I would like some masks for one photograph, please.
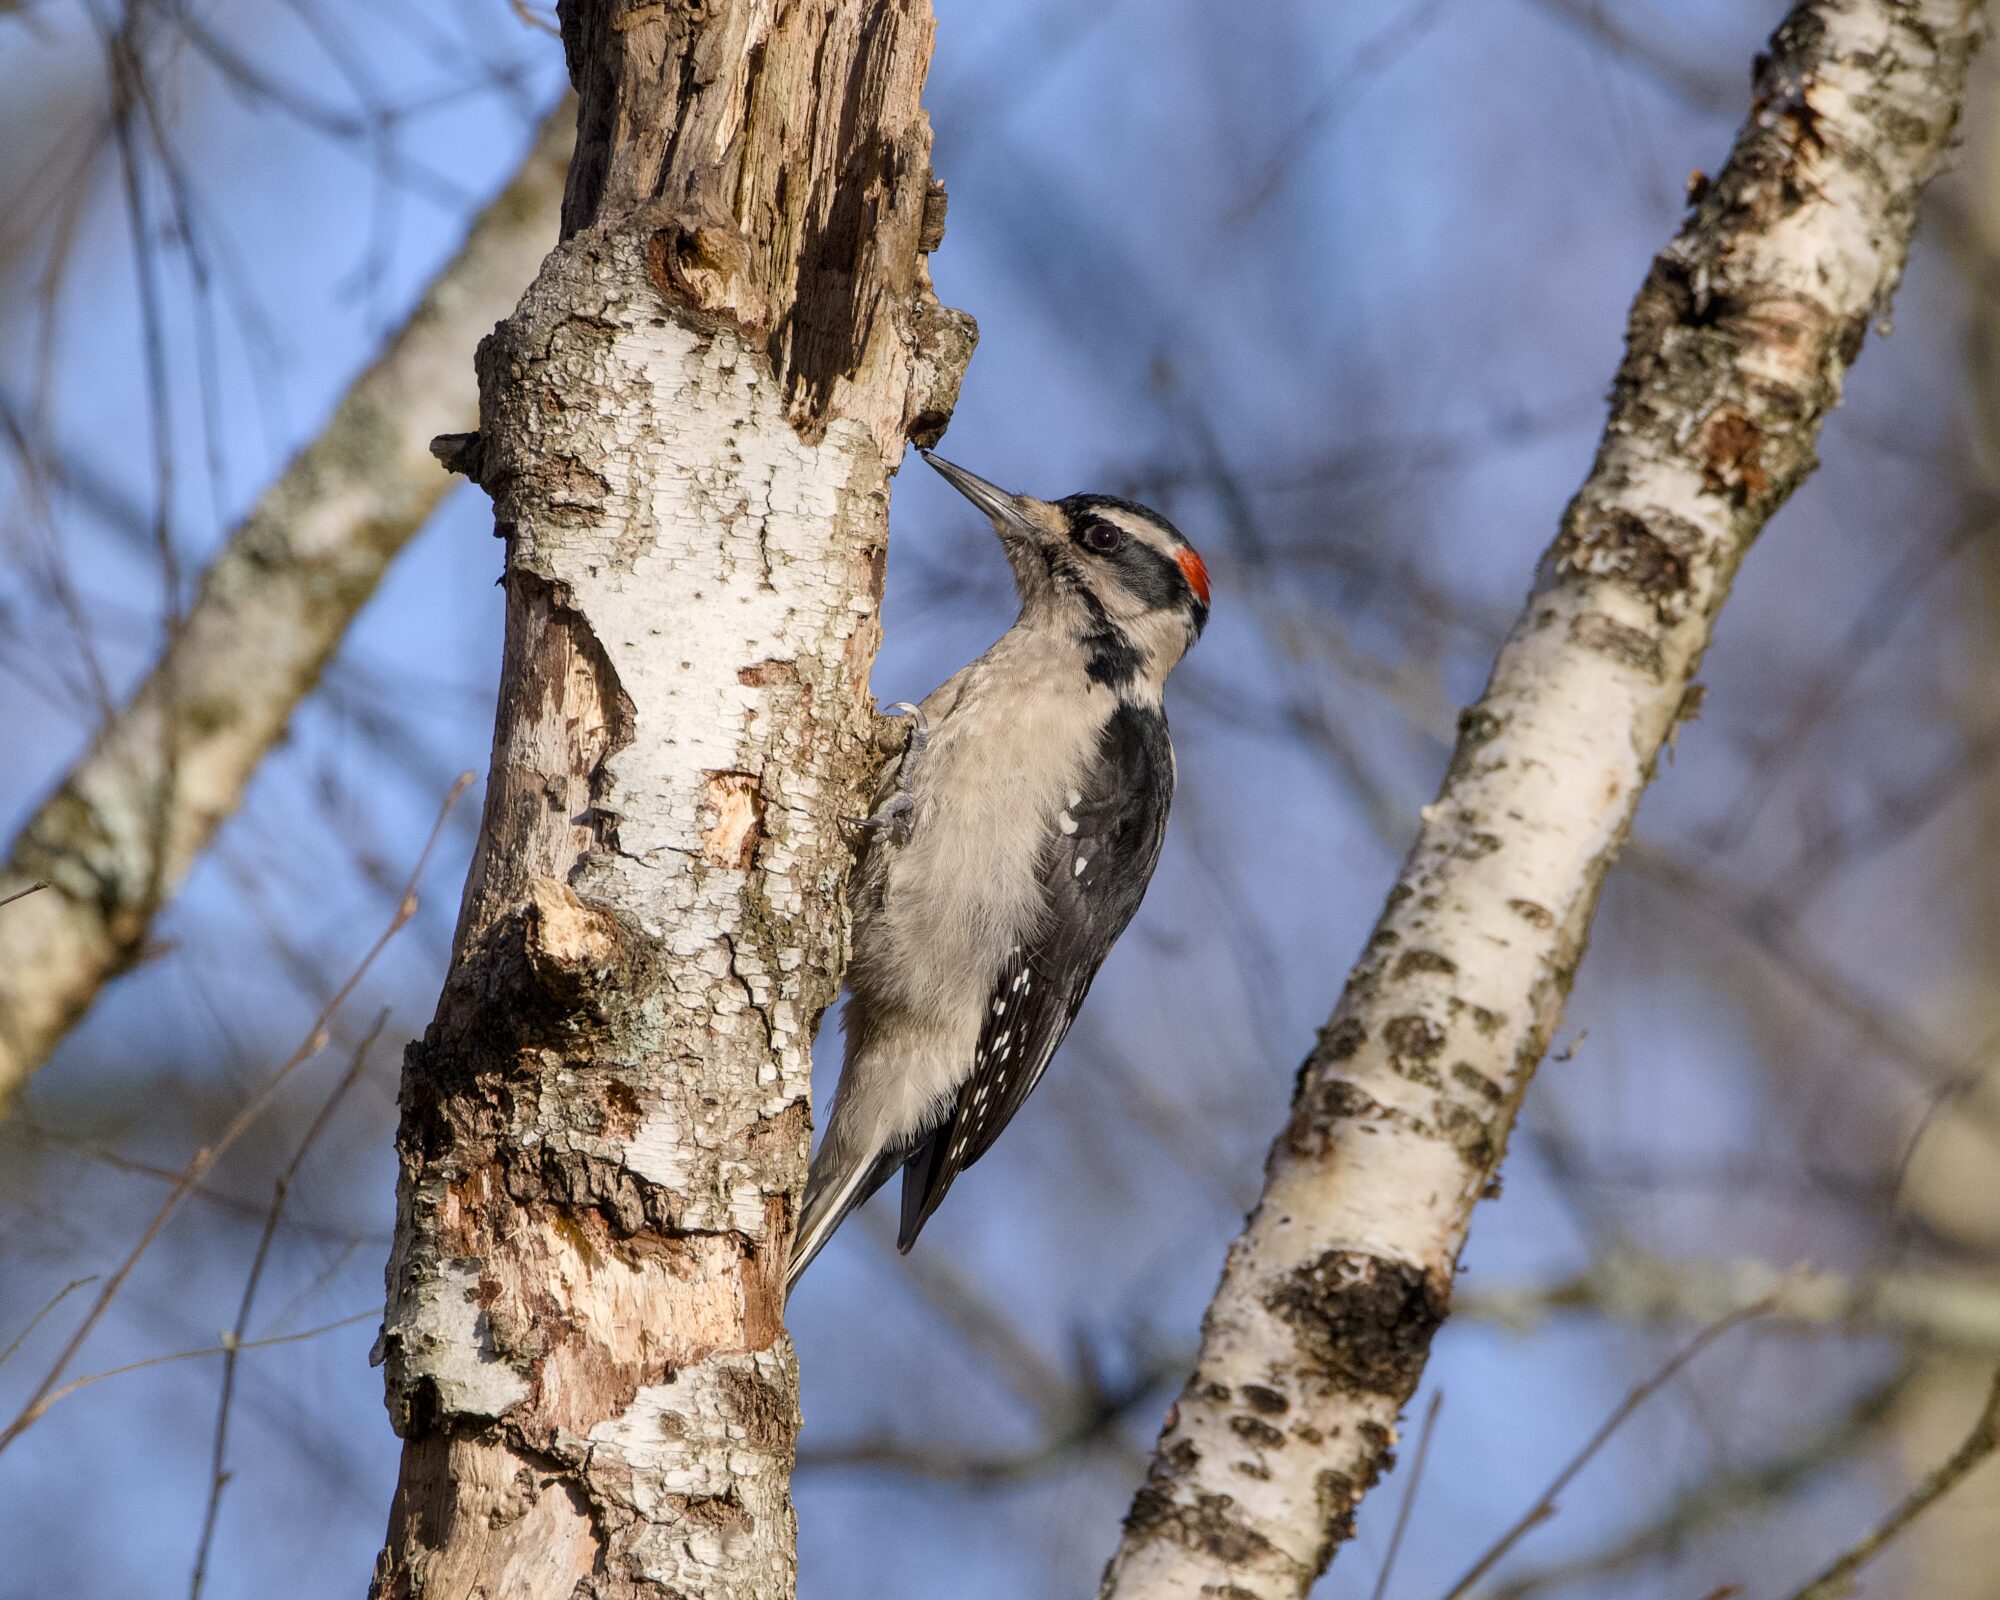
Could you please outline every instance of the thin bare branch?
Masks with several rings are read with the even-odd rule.
[[[472,773],[464,774],[446,797],[390,921],[338,991],[316,1017],[297,1048],[250,1098],[213,1143],[197,1151],[140,1239],[102,1287],[92,1307],[14,1419],[0,1433],[0,1453],[34,1424],[64,1391],[56,1388],[67,1368],[184,1198],[194,1190],[220,1157],[262,1113],[297,1068],[313,1058],[326,1046],[332,1021],[381,954],[416,911],[418,885],[452,808],[472,782]]]
[[[1591,1585],[1593,1593],[1606,1593],[1606,1584],[1633,1568],[1688,1547],[1702,1534],[1777,1508],[1790,1496],[1841,1469],[1875,1439],[1908,1387],[1915,1364],[1909,1362],[1885,1381],[1868,1389],[1828,1424],[1808,1428],[1772,1456],[1747,1468],[1719,1471],[1670,1498],[1655,1515],[1601,1547],[1507,1580],[1490,1591],[1491,1600],[1527,1600],[1582,1585]]]
[[[13,1357],[21,1348],[37,1327],[74,1291],[96,1281],[95,1275],[73,1279],[61,1289],[31,1317],[21,1331],[0,1355],[0,1366]]]
[[[1989,1275],[1920,1268],[1857,1277],[1803,1266],[1783,1275],[1763,1262],[1666,1259],[1623,1248],[1606,1254],[1582,1273],[1549,1285],[1525,1288],[1483,1288],[1465,1293],[1454,1306],[1455,1314],[1521,1329],[1559,1312],[1586,1312],[1636,1326],[1708,1320],[1761,1303],[1782,1286],[1784,1300],[1767,1318],[1772,1329],[1806,1333],[1865,1334],[1898,1338],[1913,1346],[1987,1356],[2000,1355],[2000,1286]]]
[[[1430,1448],[1445,1393],[1441,1388],[1434,1391],[1424,1417],[1416,1449],[1387,1547],[1370,1600],[1385,1600],[1396,1563],[1427,1463]]]
[[[1834,1600],[1849,1593],[1849,1581],[1930,1508],[2000,1447],[2000,1371],[1996,1371],[1985,1405],[1971,1432],[1950,1458],[1928,1474],[1878,1527],[1832,1561],[1817,1577],[1792,1595],[1790,1600]]]
[[[112,1379],[161,1366],[221,1355],[227,1356],[241,1350],[261,1349],[307,1341],[344,1328],[379,1320],[379,1309],[368,1309],[306,1330],[239,1342],[232,1339],[213,1346],[180,1351],[148,1358],[75,1379],[53,1391],[40,1401],[38,1415],[81,1390]]]
[[[230,1477],[226,1460],[231,1409],[234,1397],[238,1350],[245,1348],[250,1315],[293,1180],[334,1112],[365,1070],[370,1052],[386,1027],[390,1013],[385,1007],[352,1052],[348,1069],[335,1084],[300,1140],[289,1163],[274,1182],[273,1194],[239,1302],[236,1317],[226,1344],[211,1456],[210,1488],[190,1583],[190,1600],[199,1600],[209,1561],[224,1491]]]
[[[1484,1553],[1442,1599],[1461,1600],[1534,1528],[1556,1516],[1561,1495],[1630,1416],[1707,1348],[1735,1328],[1771,1311],[1782,1302],[1786,1289],[1782,1286],[1752,1305],[1730,1312],[1689,1341],[1651,1376],[1631,1390],[1522,1516]]]

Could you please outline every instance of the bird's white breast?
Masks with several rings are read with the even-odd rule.
[[[908,844],[887,848],[879,912],[855,934],[873,981],[895,991],[895,1001],[938,1017],[963,1016],[968,1051],[987,998],[987,986],[1012,946],[1037,926],[1045,908],[1037,867],[1046,841],[1075,795],[1113,701],[1109,691],[1090,683],[1073,655],[1017,630],[923,702],[933,735],[916,773],[914,829]]]

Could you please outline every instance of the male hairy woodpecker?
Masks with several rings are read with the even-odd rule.
[[[906,751],[884,770],[850,886],[853,933],[843,1069],[825,1136],[812,1163],[787,1281],[792,1284],[848,1214],[903,1168],[900,1248],[907,1252],[959,1173],[983,1156],[1035,1086],[1077,1014],[1097,970],[1138,907],[1161,850],[1176,770],[1161,698],[1166,678],[1205,627],[1210,589],[1203,561],[1165,517],[1128,501],[1086,493],[1051,502],[1011,494],[927,452],[929,463],[992,520],[1020,591],[1020,617],[996,644],[916,706]]]

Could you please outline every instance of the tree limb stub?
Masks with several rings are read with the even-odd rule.
[[[230,537],[160,661],[18,834],[0,871],[0,893],[42,878],[52,887],[0,917],[0,1112],[109,983],[139,959],[156,915],[227,817],[397,554],[423,526],[451,486],[425,449],[431,435],[471,421],[475,396],[462,371],[465,354],[508,308],[545,251],[572,137],[566,110],[546,124],[521,172],[475,221],[464,243],[375,361],[354,382],[317,438],[297,455]]]
[[[1724,169],[1656,260],[1633,306],[1603,442],[1477,705],[1464,713],[1451,766],[1361,960],[1300,1074],[1290,1120],[1272,1150],[1260,1204],[1229,1253],[1192,1377],[1172,1412],[1101,1589],[1106,1600],[1297,1600],[1349,1535],[1358,1500],[1390,1463],[1398,1417],[1420,1378],[1476,1202],[1493,1182],[1513,1120],[1562,1010],[1604,879],[1687,693],[1736,570],[1760,528],[1814,466],[1817,434],[1872,319],[1884,312],[1907,255],[1920,196],[1950,141],[1981,24],[1974,0],[1820,0],[1793,8],[1760,60],[1751,114]]]
[[[405,1065],[398,1222],[381,1353],[405,1458],[374,1593],[725,1597],[772,1600],[792,1594],[796,1373],[780,1316],[792,1211],[806,1167],[811,1034],[838,987],[847,816],[876,765],[867,679],[877,645],[889,478],[906,445],[942,430],[974,331],[934,301],[923,251],[936,242],[929,127],[919,102],[934,26],[922,1],[566,4],[559,13],[580,111],[561,242],[511,318],[481,347],[478,439],[438,441],[449,465],[478,472],[508,546],[507,639],[486,813],[439,1012]]]

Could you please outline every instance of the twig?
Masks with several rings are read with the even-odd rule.
[[[16,1121],[30,1125],[32,1142],[58,1149],[118,1171],[169,1184],[179,1183],[181,1170],[142,1160],[85,1139],[33,1125],[31,1116],[17,1113]],[[379,1243],[386,1252],[390,1240],[387,1233],[356,1232],[329,1222],[310,1220],[293,1222],[290,1231],[350,1249],[367,1242]],[[262,1219],[269,1203],[200,1185],[189,1196],[237,1215]]]
[[[355,1313],[310,1329],[237,1343],[232,1340],[212,1346],[154,1356],[75,1379],[50,1393],[39,1404],[43,1413],[67,1397],[104,1381],[159,1366],[204,1358],[241,1349],[260,1349],[306,1341],[343,1328],[379,1319],[382,1312],[377,1308]]]
[[[48,888],[49,884],[45,881],[37,881],[0,898],[0,907],[4,907],[29,895]]]
[[[1705,1322],[1753,1304],[1782,1285],[1785,1297],[1771,1319],[1774,1329],[1787,1332],[1886,1335],[1911,1348],[1952,1350],[1988,1359],[2000,1354],[2000,1292],[1988,1278],[1969,1273],[1921,1268],[1862,1277],[1802,1267],[1787,1275],[1755,1260],[1664,1259],[1622,1247],[1605,1253],[1581,1274],[1556,1284],[1514,1289],[1498,1286],[1465,1295],[1453,1313],[1521,1329],[1554,1312],[1587,1312],[1631,1324]]]
[[[1910,1363],[1859,1397],[1830,1425],[1814,1427],[1791,1440],[1777,1454],[1746,1469],[1720,1471],[1673,1497],[1643,1524],[1619,1536],[1607,1546],[1522,1575],[1488,1591],[1488,1600],[1526,1600],[1590,1584],[1594,1593],[1608,1592],[1608,1582],[1631,1568],[1691,1546],[1698,1537],[1779,1505],[1790,1495],[1839,1470],[1875,1437],[1907,1389],[1916,1364]]]
[[[1065,1372],[1042,1354],[1009,1316],[938,1252],[919,1252],[904,1259],[902,1273],[905,1283],[934,1311],[1034,1410],[1045,1434],[1059,1435],[1080,1412],[1089,1410],[1089,1395],[1071,1381]],[[894,1249],[894,1230],[880,1207],[864,1214],[863,1229],[883,1249]]]
[[[1529,1531],[1556,1515],[1559,1496],[1617,1430],[1649,1398],[1668,1383],[1703,1350],[1736,1327],[1775,1308],[1785,1294],[1783,1285],[1762,1299],[1725,1316],[1698,1334],[1649,1378],[1634,1388],[1551,1482],[1534,1504],[1467,1572],[1445,1596],[1443,1600],[1460,1600],[1498,1564]]]
[[[510,8],[521,22],[537,30],[560,37],[560,28],[548,18],[532,9],[526,0],[509,0]]]
[[[1,1452],[41,1417],[55,1400],[73,1389],[56,1390],[65,1371],[181,1201],[191,1194],[215,1163],[264,1110],[291,1074],[325,1047],[331,1022],[389,943],[416,912],[417,887],[450,812],[472,781],[472,773],[462,774],[445,799],[389,924],[315,1019],[299,1046],[240,1110],[213,1144],[197,1151],[134,1248],[105,1283],[92,1306],[24,1407],[0,1434]]]
[[[4,1363],[16,1354],[35,1330],[72,1292],[96,1280],[94,1275],[72,1280],[60,1290],[38,1311],[31,1318],[22,1330],[0,1355],[0,1365]]]
[[[1128,1385],[1100,1394],[1096,1404],[1065,1426],[1051,1430],[1043,1440],[1017,1452],[984,1454],[962,1453],[887,1439],[870,1439],[800,1451],[796,1460],[799,1470],[842,1469],[874,1469],[936,1480],[980,1485],[1012,1483],[1030,1479],[1074,1456],[1113,1439],[1120,1422],[1181,1369],[1177,1366],[1170,1372],[1155,1370],[1141,1373]]]
[[[1434,1391],[1424,1418],[1410,1472],[1379,1573],[1370,1600],[1384,1600],[1423,1475],[1431,1442],[1445,1393],[1441,1388]]]
[[[373,1047],[385,1028],[391,1012],[385,1007],[353,1051],[348,1068],[334,1087],[302,1137],[289,1163],[274,1183],[273,1194],[245,1284],[225,1352],[212,1449],[210,1488],[190,1584],[190,1600],[199,1600],[211,1552],[223,1493],[230,1476],[226,1464],[229,1423],[235,1391],[237,1351],[244,1347],[249,1317],[293,1179],[340,1102],[361,1076]]]
[[[1793,1594],[1790,1600],[1832,1600],[1848,1592],[1848,1581],[1870,1562],[1912,1522],[2000,1447],[2000,1371],[1996,1371],[1984,1408],[1967,1438],[1945,1462],[1931,1472],[1877,1528],[1836,1558],[1819,1576]]]

